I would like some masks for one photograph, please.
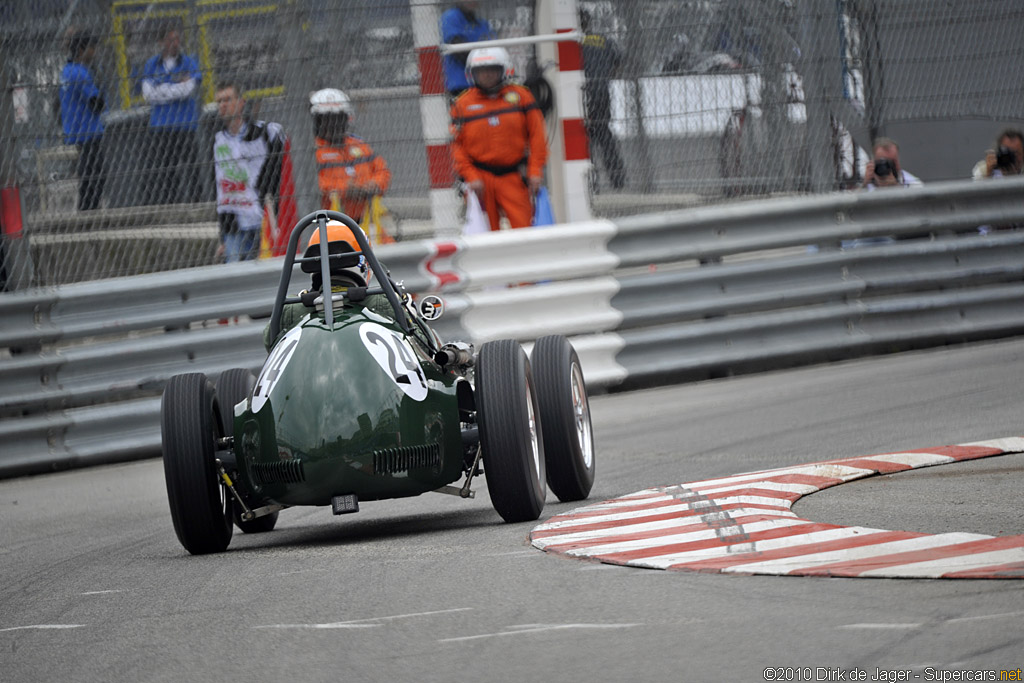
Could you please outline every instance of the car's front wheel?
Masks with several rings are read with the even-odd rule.
[[[172,376],[164,389],[161,407],[162,447],[166,483],[173,525],[180,542],[192,555],[220,552],[227,548],[232,534],[231,513],[233,505],[220,481],[215,461],[217,440],[222,436],[214,387],[202,372]]]
[[[516,340],[499,340],[485,343],[480,348],[475,375],[477,418],[486,479],[492,505],[506,522],[537,520],[544,506],[546,491],[542,428],[529,360]]]

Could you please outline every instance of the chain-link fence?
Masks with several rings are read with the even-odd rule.
[[[420,71],[412,4],[431,9],[433,20],[456,3],[400,0],[13,0],[0,6],[0,180],[4,188],[3,278],[12,289],[213,263],[221,259],[215,201],[214,142],[226,119],[217,102],[218,83],[234,82],[244,93],[246,117],[279,123],[289,141],[287,169],[273,189],[300,214],[322,205],[308,95],[321,87],[342,88],[354,102],[351,127],[387,164],[392,178],[382,201],[391,214],[387,226],[397,240],[459,229],[432,215]],[[591,81],[583,93],[594,168],[590,184],[593,213],[611,215],[775,193],[823,192],[858,185],[872,136],[897,136],[904,156],[926,180],[965,177],[1001,128],[1022,122],[1024,9],[1017,0],[940,3],[918,0],[586,0],[577,3],[589,22],[583,46]],[[486,0],[477,4],[498,38],[531,35],[539,12],[550,11],[548,0]],[[519,76],[553,76],[558,66],[536,62],[533,46],[511,49]],[[66,83],[92,81],[103,106],[69,97]],[[557,123],[557,97],[548,112],[549,128]]]

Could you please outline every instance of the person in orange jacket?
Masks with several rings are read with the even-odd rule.
[[[339,210],[360,222],[371,198],[376,195],[383,195],[390,186],[391,174],[385,161],[362,139],[347,132],[349,123],[353,120],[354,110],[347,95],[341,90],[330,88],[315,91],[310,97],[310,111],[314,122],[318,183],[321,194],[321,208]]]
[[[471,51],[467,60],[468,79],[474,85],[456,99],[451,108],[453,142],[452,146],[455,168],[469,190],[476,193],[489,220],[492,232],[499,229],[500,212],[504,213],[513,229],[531,226],[533,214],[532,197],[543,183],[543,170],[548,154],[544,118],[533,96],[527,88],[511,82],[512,69],[510,56],[504,48],[482,48]]]

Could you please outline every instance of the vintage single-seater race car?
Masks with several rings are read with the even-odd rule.
[[[246,533],[272,531],[280,511],[291,506],[331,506],[334,514],[358,511],[359,502],[413,496],[432,491],[473,498],[473,478],[484,473],[492,505],[507,523],[538,519],[549,487],[562,502],[586,499],[594,482],[595,454],[587,394],[577,353],[563,336],[553,335],[536,339],[530,358],[515,339],[484,342],[477,351],[468,343],[443,343],[428,324],[442,313],[444,303],[434,295],[416,302],[379,262],[360,227],[348,216],[333,211],[317,211],[300,220],[292,232],[266,337],[270,353],[258,377],[242,367],[223,371],[214,382],[201,373],[175,375],[166,383],[161,408],[163,459],[172,520],[179,541],[192,555],[226,550],[235,524]],[[288,296],[295,264],[311,276],[311,286],[296,296]],[[300,236],[310,224],[316,227],[302,258],[295,257]]]

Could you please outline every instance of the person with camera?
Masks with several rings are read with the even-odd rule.
[[[973,179],[977,180],[1014,175],[1020,175],[1024,170],[1024,133],[1016,129],[1007,129],[1001,132],[997,140],[996,148],[987,150],[985,158],[977,163],[972,172]]]
[[[901,167],[899,155],[899,146],[893,139],[885,137],[880,137],[875,139],[872,145],[872,160],[867,163],[865,171],[863,189],[870,191],[880,188],[889,187],[903,187],[918,186],[923,184],[921,180]]]
[[[1019,175],[1024,171],[1024,133],[1017,129],[1004,129],[997,139],[996,148],[987,150],[985,158],[977,163],[972,172],[973,180]],[[996,226],[986,224],[978,226],[977,233],[984,235],[1000,230],[1022,228],[1020,224],[1001,224]]]
[[[921,180],[901,167],[900,161],[899,146],[892,138],[880,137],[873,140],[871,160],[866,165],[862,190],[870,192],[880,188],[919,186],[923,184]],[[893,237],[885,236],[875,236],[842,241],[840,247],[844,249],[885,244],[895,241]]]

